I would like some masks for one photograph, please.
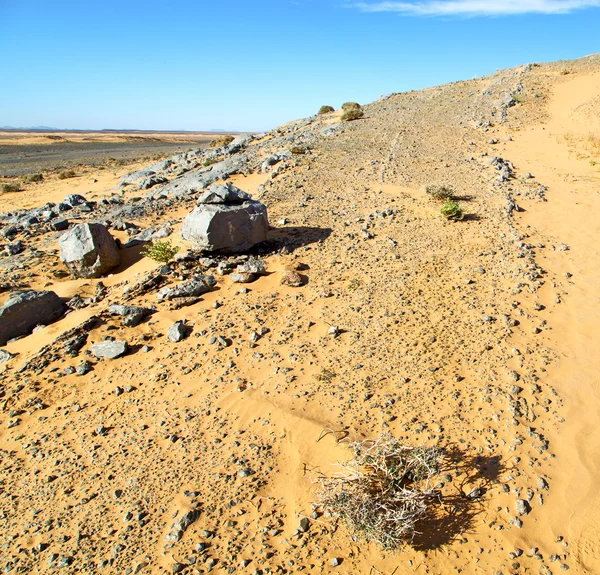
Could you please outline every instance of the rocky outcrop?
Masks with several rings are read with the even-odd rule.
[[[64,265],[75,278],[97,278],[109,272],[120,264],[120,252],[114,240],[105,226],[97,223],[78,224],[59,238],[60,258]]]
[[[0,345],[4,345],[8,340],[29,334],[36,326],[49,324],[57,320],[64,314],[66,307],[62,300],[53,291],[40,291],[29,290],[13,293],[0,309]]]
[[[211,186],[198,201],[198,205],[184,220],[181,231],[182,238],[192,243],[195,248],[206,251],[228,253],[242,252],[267,239],[267,234],[269,226],[266,206],[258,201],[251,200],[249,195],[230,184]]]

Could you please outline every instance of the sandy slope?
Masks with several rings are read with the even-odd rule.
[[[600,136],[600,74],[596,72],[570,79],[555,87],[548,107],[549,117],[543,125],[524,130],[513,137],[515,141],[507,144],[507,154],[524,170],[529,171],[550,188],[549,202],[531,209],[527,201],[522,202],[527,211],[518,217],[521,225],[525,225],[531,241],[554,239],[569,245],[569,252],[551,252],[539,263],[558,275],[573,274],[572,280],[564,292],[545,286],[540,292],[540,301],[550,301],[559,294],[565,302],[553,310],[549,320],[553,329],[547,333],[548,345],[558,352],[560,358],[549,372],[548,382],[556,388],[565,400],[567,425],[561,428],[554,441],[560,466],[553,475],[557,491],[548,525],[553,535],[568,526],[569,538],[581,572],[598,573],[600,568],[600,435],[598,424],[600,413],[600,259],[598,214],[600,209],[600,169],[589,162],[600,159],[600,149],[589,146]]]
[[[320,138],[309,156],[299,156],[278,171],[234,176],[234,182],[268,204],[274,247],[263,250],[269,274],[249,285],[246,294],[226,276],[218,278],[217,288],[192,306],[176,309],[147,292],[129,303],[158,307],[151,319],[132,329],[105,315],[76,358],[51,348],[26,371],[17,370],[57,336],[122,299],[126,289],[155,267],[134,248],[124,251],[125,263],[102,282],[109,289],[104,299],[5,347],[18,356],[1,367],[2,407],[0,422],[0,554],[6,570],[36,573],[58,572],[249,573],[437,574],[454,573],[594,573],[599,571],[598,478],[598,286],[596,202],[599,172],[594,149],[600,62],[594,58],[568,63],[571,74],[561,75],[564,63],[502,71],[488,77],[390,97],[366,107],[366,116],[334,136]],[[441,495],[410,545],[393,553],[351,538],[345,527],[319,507],[315,481],[319,473],[331,474],[347,456],[346,441],[374,437],[386,430],[410,444],[439,444],[449,452],[437,486]],[[23,261],[2,259],[3,281],[56,290],[62,296],[92,296],[98,283],[59,277],[55,233],[22,238],[30,250]],[[4,201],[13,208],[56,200],[90,185],[88,174],[77,181],[48,182]],[[455,186],[468,218],[458,223],[446,223],[420,186],[435,181]],[[135,222],[143,227],[169,222],[180,246],[177,230],[196,198],[161,205]],[[108,335],[128,341],[133,352],[114,361],[95,361],[88,348]],[[305,263],[308,284],[300,289],[279,285],[286,266]],[[167,540],[173,521],[192,508],[201,512],[179,541]],[[167,327],[183,318],[194,330],[189,338],[177,344],[165,340]],[[500,182],[489,159],[500,155],[514,164],[513,178]],[[496,103],[510,93],[518,94],[518,104],[502,112]],[[83,359],[93,362],[93,371],[81,377],[71,372]],[[112,174],[90,191],[109,190],[121,174]],[[529,500],[532,511],[517,519],[516,500]],[[274,142],[297,122],[267,134],[262,142]],[[312,517],[308,533],[295,533],[300,517]],[[316,132],[333,120],[316,118],[308,126]],[[484,495],[472,501],[465,496],[476,486]],[[213,338],[224,336],[232,345],[218,346]],[[268,329],[255,343],[249,337],[262,328]],[[330,325],[341,328],[338,337],[327,335]],[[238,473],[249,466],[254,473],[247,478]],[[512,200],[526,211],[510,211]],[[189,272],[174,265],[175,275]]]

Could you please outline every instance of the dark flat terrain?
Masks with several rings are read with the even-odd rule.
[[[112,158],[116,160],[135,161],[148,156],[165,155],[172,155],[192,149],[202,148],[207,145],[207,141],[187,144],[163,142],[69,142],[47,145],[0,145],[0,176],[8,177],[19,176],[40,171],[54,169],[81,164],[95,165],[104,163],[107,159]]]

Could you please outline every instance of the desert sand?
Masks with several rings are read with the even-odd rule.
[[[391,95],[365,107],[364,119],[338,124],[340,113],[293,122],[254,139],[247,147],[254,161],[229,180],[267,205],[271,224],[268,243],[254,252],[267,262],[267,274],[244,286],[216,274],[217,287],[192,305],[181,308],[156,299],[156,291],[128,292],[158,266],[135,247],[124,249],[122,265],[102,280],[71,279],[58,259],[58,232],[21,233],[26,251],[0,260],[1,305],[12,288],[52,289],[61,297],[91,298],[86,306],[2,348],[15,356],[0,366],[2,413],[0,417],[0,562],[6,573],[286,573],[395,574],[600,572],[600,404],[599,389],[600,263],[597,249],[600,170],[600,56],[575,61],[526,66],[418,92]],[[435,487],[440,495],[412,540],[395,552],[352,537],[346,526],[319,506],[318,476],[336,473],[338,462],[348,460],[348,441],[374,438],[386,431],[410,445],[439,445],[447,453]],[[0,212],[37,207],[76,192],[99,204],[96,212],[72,221],[111,221],[145,191],[115,187],[130,167],[25,185],[25,191],[0,196]],[[182,220],[196,204],[194,195],[151,199],[146,210],[127,215],[141,228],[168,224],[181,251],[191,248],[179,235]],[[445,221],[422,187],[431,183],[452,185],[466,216],[461,222]],[[125,327],[105,309],[123,300],[129,304],[156,307],[156,313],[136,327]],[[96,360],[88,349],[108,335],[128,342],[131,352],[115,360]],[[94,316],[99,322],[86,329],[87,342],[74,358],[63,353],[60,336]],[[300,140],[310,150],[266,168],[259,160]],[[299,289],[279,284],[285,270],[300,264],[308,283]],[[178,344],[165,339],[167,328],[184,319],[193,333]],[[172,284],[203,267],[173,263]],[[179,538],[171,536],[174,523],[191,510],[197,513]],[[93,368],[83,376],[73,370],[86,360]],[[516,513],[518,500],[529,502],[526,514]],[[110,229],[114,237],[127,242],[127,232]],[[309,518],[309,530],[298,530],[300,519]],[[101,202],[117,195],[122,203]]]

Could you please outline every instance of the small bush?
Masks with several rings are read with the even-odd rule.
[[[24,181],[27,183],[35,183],[42,182],[44,178],[43,179],[43,174],[40,173],[36,174],[31,174],[24,177]]]
[[[295,155],[301,155],[306,153],[306,148],[302,146],[293,146],[290,150],[291,153]]]
[[[318,112],[318,115],[322,115],[330,113],[335,111],[335,110],[332,106],[324,105],[323,107],[322,105]]]
[[[22,188],[19,183],[11,182],[12,183],[3,184],[1,188],[3,193],[18,192],[22,191]]]
[[[445,200],[445,201],[440,210],[441,215],[450,220],[461,220],[464,216],[464,214],[458,203],[449,198]]]
[[[343,521],[356,538],[361,537],[376,542],[384,548],[391,550],[396,549],[408,541],[414,533],[416,524],[426,513],[431,502],[435,496],[435,491],[429,487],[429,480],[438,473],[442,452],[438,447],[406,447],[389,434],[384,434],[374,441],[355,442],[349,445],[354,457],[347,463],[341,465],[342,473],[336,476],[318,478],[321,488],[320,501],[324,508]]]
[[[234,137],[230,135],[226,135],[215,139],[210,142],[209,145],[210,148],[216,148],[225,146],[230,144],[234,139]]]
[[[346,121],[344,122],[356,120],[361,118],[365,115],[362,109],[358,108],[359,109],[351,109],[343,113],[341,117],[341,121]]]
[[[171,245],[171,241],[169,240],[161,241],[157,240],[140,252],[142,255],[160,263],[168,263],[175,255],[179,251],[179,247]]]
[[[204,167],[207,167],[214,164],[219,162],[220,160],[216,158],[209,158],[204,161],[203,164]]]
[[[452,187],[448,185],[436,185],[432,184],[425,187],[425,192],[433,199],[439,201],[444,201],[448,199],[453,199],[454,195],[454,191]]]
[[[75,172],[72,170],[62,170],[58,175],[58,179],[62,180],[72,178],[76,176]]]
[[[361,105],[355,102],[347,102],[342,105],[342,110],[345,111],[353,110],[357,109],[361,109]]]

